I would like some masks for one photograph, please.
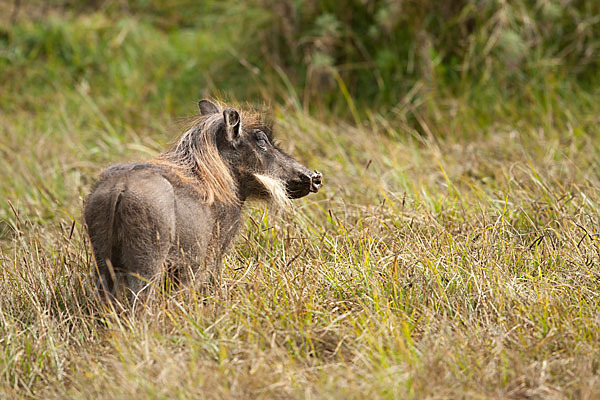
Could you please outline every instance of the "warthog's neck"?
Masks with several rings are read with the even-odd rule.
[[[214,247],[217,252],[216,257],[221,258],[226,252],[238,231],[241,224],[241,220],[243,201],[241,201],[235,204],[226,204],[222,202],[215,202],[210,207],[213,218],[212,240],[211,241]]]

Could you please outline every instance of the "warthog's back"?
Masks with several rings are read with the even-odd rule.
[[[165,269],[169,269],[177,280],[187,281],[201,269],[198,279],[204,281],[211,278],[223,253],[227,248],[235,233],[241,214],[241,206],[209,206],[202,200],[202,196],[194,186],[187,185],[167,168],[156,164],[140,163],[136,164],[119,164],[105,170],[87,201],[84,214],[98,269],[98,285],[101,292],[112,296],[118,293],[123,283],[134,293],[138,293],[146,286],[164,276]]]

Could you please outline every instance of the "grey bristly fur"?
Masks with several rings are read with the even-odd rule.
[[[298,198],[317,191],[321,185],[321,173],[310,171],[297,161],[274,145],[270,128],[260,123],[260,115],[240,112],[232,108],[225,108],[206,99],[198,103],[201,114],[192,126],[172,148],[149,162],[118,164],[104,170],[86,202],[84,216],[96,260],[98,289],[103,298],[114,299],[126,295],[131,299],[145,296],[168,275],[172,280],[185,283],[192,280],[205,284],[218,275],[221,260],[240,226],[243,204],[249,198],[272,199],[280,203],[286,203],[286,198]]]

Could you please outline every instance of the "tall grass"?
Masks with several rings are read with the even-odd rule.
[[[578,73],[565,55],[558,70],[527,71],[533,78],[505,90],[469,73],[447,85],[436,71],[430,82],[421,75],[386,99],[358,94],[349,73],[330,65],[339,74],[331,93],[333,104],[354,102],[357,114],[347,120],[334,119],[325,102],[318,106],[305,99],[299,76],[284,61],[259,64],[249,56],[240,61],[243,28],[262,27],[265,20],[255,19],[234,28],[207,12],[202,19],[161,2],[94,2],[75,10],[69,2],[50,3],[47,18],[33,18],[24,4],[16,23],[3,26],[0,44],[0,172],[0,391],[5,398],[304,398],[594,398],[598,396],[600,222],[597,215],[600,193],[597,89],[586,84],[588,63]],[[176,118],[194,113],[196,99],[219,91],[238,100],[274,96],[273,117],[281,144],[308,165],[325,173],[324,191],[297,201],[293,213],[277,213],[262,205],[248,207],[246,224],[224,262],[223,278],[206,294],[191,288],[167,292],[140,315],[118,315],[101,307],[94,294],[90,248],[81,219],[82,204],[99,170],[112,162],[151,158],[176,137]],[[489,13],[539,11],[537,3],[489,3]],[[364,2],[342,11],[314,2],[341,21]],[[586,8],[596,3],[579,2],[580,18],[596,28]],[[255,3],[230,10],[235,19],[257,7]],[[365,108],[360,103],[368,98],[388,106]],[[511,83],[511,77],[499,75],[499,82]],[[443,40],[431,38],[433,50]]]

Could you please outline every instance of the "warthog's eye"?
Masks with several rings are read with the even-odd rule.
[[[256,132],[257,145],[262,149],[265,150],[267,147],[269,143],[267,136],[262,131],[258,130]]]

